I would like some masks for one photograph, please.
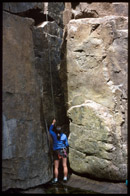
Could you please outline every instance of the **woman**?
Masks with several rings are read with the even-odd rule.
[[[67,153],[69,144],[68,143],[67,136],[63,133],[61,132],[61,128],[60,126],[56,127],[56,131],[52,130],[54,129],[54,126],[56,122],[56,120],[54,119],[49,129],[49,133],[50,133],[53,139],[53,143],[54,159],[54,181],[53,181],[54,183],[58,182],[58,176],[59,170],[58,172],[59,166],[59,162],[61,158],[62,160],[62,161],[64,176],[63,181],[66,182],[67,182],[68,169],[67,164]]]

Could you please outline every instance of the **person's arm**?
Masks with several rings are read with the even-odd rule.
[[[49,129],[49,133],[52,135],[54,135],[54,133],[53,129],[54,125],[56,122],[55,118],[52,122],[52,123]]]
[[[52,122],[52,124],[53,126],[56,122],[55,118]]]

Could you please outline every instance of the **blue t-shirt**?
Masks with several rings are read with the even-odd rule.
[[[67,136],[63,133],[59,134],[61,135],[60,140],[57,139],[57,135],[56,134],[53,130],[54,125],[51,125],[49,129],[49,133],[50,133],[53,139],[53,150],[55,150],[65,148],[68,146],[69,146],[67,138]]]

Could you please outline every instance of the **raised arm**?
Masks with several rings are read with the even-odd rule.
[[[52,122],[52,124],[53,126],[56,122],[55,118]]]
[[[54,133],[53,129],[54,125],[56,122],[55,118],[52,122],[52,123],[49,129],[49,133],[52,135],[54,135]]]

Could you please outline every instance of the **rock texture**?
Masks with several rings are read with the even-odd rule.
[[[63,15],[63,21],[65,25],[72,19],[89,18],[97,18],[101,17],[114,15],[115,16],[123,16],[128,17],[128,4],[127,2],[123,3],[125,2],[91,2],[90,3],[84,2],[66,2],[65,5],[65,9]]]
[[[36,27],[34,27],[33,32],[34,48],[35,56],[35,66],[38,76],[37,80],[39,81],[41,92],[42,93],[43,111],[44,118],[46,118],[46,121],[50,124],[52,120],[54,117],[57,119],[57,123],[63,125],[61,126],[66,126],[67,119],[66,114],[66,110],[64,100],[64,95],[61,86],[61,81],[59,76],[59,72],[61,59],[60,53],[61,55],[61,46],[62,42],[63,30],[58,26],[56,22],[44,22],[43,24]]]
[[[20,188],[25,189],[49,182],[53,176],[53,170],[51,148],[51,139],[48,134],[48,127],[55,116],[57,123],[61,125],[69,137],[70,152],[69,159],[71,169],[79,174],[88,175],[91,177],[109,180],[121,181],[127,178],[127,68],[127,60],[128,16],[128,3],[85,3],[81,2],[67,3],[50,2],[40,3],[34,2],[28,3],[22,2],[18,3],[14,2],[3,3],[4,14],[3,12],[3,98],[3,123],[2,146],[2,187],[4,191],[10,188]],[[71,120],[69,125],[68,118]]]
[[[127,47],[128,29],[127,31],[128,18],[123,16],[111,16],[107,16],[96,18],[89,18],[73,20],[68,21],[66,34],[67,36],[65,41],[66,47],[66,56],[64,56],[63,64],[61,68],[61,79],[66,71],[66,81],[63,81],[66,97],[66,102],[68,106],[68,110],[67,112],[70,119],[70,134],[69,136],[70,152],[69,156],[70,166],[74,171],[80,174],[88,174],[92,177],[97,178],[117,181],[126,179],[127,175]]]
[[[47,136],[45,128],[43,124],[41,113],[41,95],[36,73],[34,61],[35,57],[33,49],[33,42],[32,31],[31,29],[34,22],[32,19],[27,19],[7,13],[4,13],[3,18],[4,23],[3,24],[3,147],[2,158],[3,156],[2,171],[2,180],[3,190],[10,188],[26,188],[38,185],[44,183],[48,181],[52,178],[53,174],[47,141]]]
[[[77,19],[82,18],[94,18],[103,17],[107,15],[107,16],[111,15],[118,16],[128,16],[128,3],[112,2],[113,3],[107,2],[95,2],[89,3],[79,2],[75,2],[77,3],[72,3],[72,12],[73,18]]]
[[[2,165],[2,187],[4,191],[10,188],[20,188],[25,189],[46,183],[53,178],[53,168],[51,150],[51,139],[48,134],[48,128],[54,117],[66,128],[66,110],[64,104],[64,95],[61,88],[61,83],[58,72],[59,72],[60,60],[60,49],[62,41],[63,29],[54,21],[50,22],[44,21],[36,24],[34,20],[30,18],[29,19],[30,10],[34,11],[34,9],[41,9],[45,6],[40,3],[4,3],[4,9],[6,10],[3,15],[3,129],[2,156],[3,160]],[[15,15],[19,12],[19,16]],[[52,95],[52,89],[53,91],[53,98]]]
[[[44,10],[45,5],[43,3],[31,2],[32,3],[28,2],[19,2],[21,3],[13,2],[9,2],[7,3],[3,3],[3,9],[12,13],[17,13],[15,14],[20,13],[22,13],[28,11],[32,9],[40,9],[41,11],[45,11]]]
[[[89,190],[94,192],[98,194],[127,194],[128,190],[126,185],[125,182],[121,183],[113,182],[99,181],[92,179],[84,177],[78,176],[74,174],[73,173],[70,177],[69,181],[64,185],[68,186],[78,188],[89,191]],[[91,195],[91,192],[90,193]]]
[[[43,23],[41,22],[46,21],[46,14],[49,21],[55,21],[62,29],[63,27],[63,19],[64,3],[62,2],[46,2],[42,3],[34,2],[21,2],[19,3],[15,2],[12,2],[8,3],[3,3],[3,9],[11,13],[20,15],[21,16],[26,17],[24,16],[34,18],[35,20],[36,26],[39,23]]]

